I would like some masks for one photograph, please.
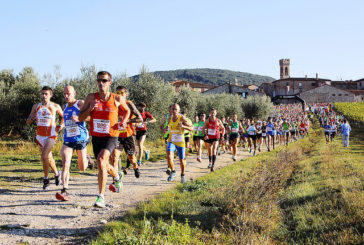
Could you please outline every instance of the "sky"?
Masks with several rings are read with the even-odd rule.
[[[0,31],[0,69],[13,69],[16,74],[27,66],[31,66],[39,76],[55,72],[55,66],[59,66],[63,78],[70,78],[80,75],[80,67],[94,65],[100,70],[107,70],[114,74],[126,73],[129,77],[138,73],[143,65],[150,71],[158,71],[191,68],[213,68],[247,72],[279,78],[279,59],[288,57],[291,61],[291,77],[315,77],[317,72],[319,77],[334,80],[356,80],[364,77],[364,1],[308,0],[303,1],[263,0],[258,1],[176,0],[120,0],[110,1],[85,0],[41,1],[1,0]]]

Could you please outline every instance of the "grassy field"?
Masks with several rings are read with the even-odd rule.
[[[142,203],[137,209],[129,211],[125,216],[108,224],[105,229],[91,244],[244,244],[248,243],[259,244],[311,244],[315,243],[332,244],[364,244],[364,187],[363,182],[364,174],[362,165],[364,161],[364,132],[354,128],[350,148],[344,148],[338,140],[329,144],[325,143],[323,132],[315,126],[309,137],[285,147],[234,164],[165,193],[146,203]]]
[[[337,111],[345,115],[345,117],[352,121],[355,121],[360,123],[364,123],[364,102],[336,102],[338,103],[334,103],[334,106]]]

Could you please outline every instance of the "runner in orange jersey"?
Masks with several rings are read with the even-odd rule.
[[[115,169],[118,170],[118,163],[122,150],[124,149],[128,159],[133,166],[136,179],[140,177],[140,172],[137,163],[135,152],[136,151],[135,142],[133,135],[135,131],[132,124],[135,123],[142,123],[143,121],[142,116],[135,106],[131,100],[127,100],[127,104],[131,112],[131,115],[129,119],[126,127],[119,127],[120,133],[118,137],[118,144],[112,153],[111,158],[111,162]],[[128,91],[126,87],[122,86],[118,86],[116,90],[119,95],[126,99],[128,95]],[[119,122],[124,118],[124,112],[119,108]],[[115,191],[115,185],[114,183],[109,186],[110,191]],[[126,174],[126,168],[124,171]]]
[[[35,119],[37,122],[37,132],[36,139],[41,148],[41,158],[43,165],[44,178],[43,181],[43,189],[48,189],[50,184],[48,177],[49,167],[51,168],[55,175],[55,183],[58,187],[60,181],[60,177],[56,167],[55,161],[52,155],[52,149],[56,143],[57,136],[60,131],[64,126],[63,119],[63,113],[62,109],[59,105],[55,103],[50,101],[53,94],[52,88],[46,86],[42,88],[41,95],[42,102],[37,104],[33,105],[31,112],[25,124],[31,124]],[[58,113],[61,118],[61,121],[60,125],[56,125],[56,113]]]
[[[104,195],[108,172],[114,179],[117,191],[121,189],[122,179],[123,175],[118,173],[114,167],[109,162],[110,156],[117,144],[119,133],[118,127],[125,127],[130,115],[130,110],[126,103],[125,98],[117,94],[111,93],[109,89],[112,82],[112,77],[110,73],[106,71],[100,71],[97,75],[98,92],[88,94],[78,116],[80,121],[84,121],[89,116],[91,116],[90,123],[90,133],[92,137],[92,142],[94,154],[97,160],[98,168],[98,178],[99,194],[95,203],[94,206],[101,208],[105,206]],[[119,106],[121,110],[125,112],[122,121],[118,123],[118,110]]]

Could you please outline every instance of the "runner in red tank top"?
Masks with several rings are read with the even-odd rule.
[[[94,205],[97,207],[105,207],[104,195],[108,172],[115,180],[116,191],[121,192],[123,173],[119,174],[112,165],[109,164],[109,158],[117,143],[119,132],[118,127],[120,126],[125,127],[130,115],[130,110],[127,105],[125,99],[121,96],[110,92],[109,89],[112,82],[112,77],[110,73],[105,71],[100,71],[97,75],[97,82],[99,91],[96,93],[91,93],[87,96],[78,116],[80,121],[84,121],[87,117],[91,116],[90,123],[90,133],[92,136],[92,142],[94,154],[97,159],[98,169],[98,176],[99,194]],[[119,106],[125,113],[121,122],[118,123],[118,110]]]
[[[214,171],[214,167],[216,160],[217,153],[217,149],[219,144],[220,136],[220,131],[222,132],[221,135],[225,135],[225,129],[221,121],[216,117],[217,113],[216,109],[212,109],[210,113],[210,116],[206,122],[203,128],[203,131],[205,135],[205,141],[207,144],[208,153],[209,159],[209,163],[210,161],[208,168],[212,171]]]

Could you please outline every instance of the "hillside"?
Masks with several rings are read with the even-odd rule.
[[[265,82],[275,81],[275,79],[271,77],[258,75],[244,72],[239,72],[227,70],[217,69],[202,68],[200,69],[185,69],[166,71],[156,71],[151,73],[161,77],[163,79],[168,82],[171,82],[177,80],[184,80],[213,85],[220,85],[230,81],[234,83],[236,79],[239,85],[248,84],[254,84],[259,85]],[[138,75],[130,77],[137,81],[139,76]]]

